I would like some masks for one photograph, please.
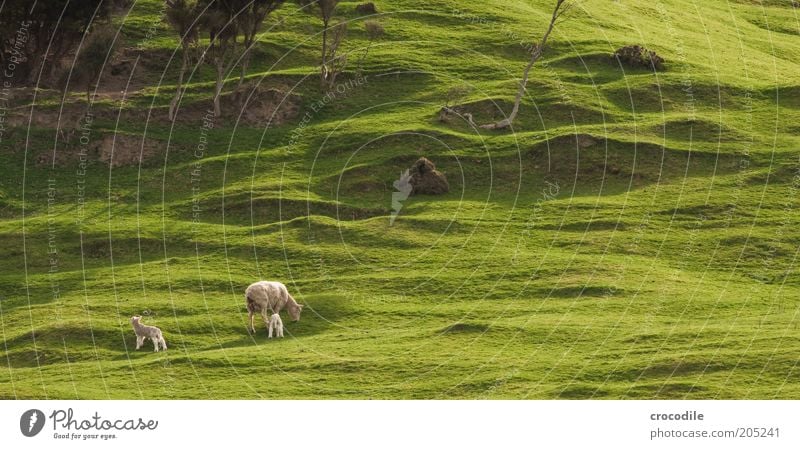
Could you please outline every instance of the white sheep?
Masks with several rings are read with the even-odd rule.
[[[268,316],[279,314],[285,307],[293,321],[299,321],[303,306],[297,303],[289,293],[285,285],[279,282],[271,281],[260,281],[254,283],[247,287],[245,294],[249,319],[250,330],[255,334],[254,321],[254,317],[255,313],[260,313],[265,324],[269,328],[269,323]]]
[[[270,317],[269,321],[268,338],[272,338],[274,329],[276,332],[276,337],[280,338],[284,338],[283,324],[279,314],[275,313]]]
[[[133,316],[131,320],[137,340],[136,350],[140,349],[145,339],[150,338],[153,342],[155,348],[155,352],[159,352],[159,343],[164,350],[167,350],[167,346],[163,337],[162,331],[158,328],[154,326],[145,325],[140,323],[142,316]]]

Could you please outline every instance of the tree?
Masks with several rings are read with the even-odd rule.
[[[5,1],[0,4],[0,66],[7,73],[5,76],[11,75],[18,79],[20,71],[25,69],[19,67],[21,63],[27,62],[28,48],[33,45],[29,42],[31,33],[30,26],[27,21],[29,7],[22,2],[16,1]],[[9,65],[11,63],[14,70],[6,70]]]
[[[452,104],[453,106],[457,105],[463,101],[472,91],[471,87],[467,85],[458,85],[450,88],[447,92],[445,98],[445,107],[449,108]]]
[[[346,29],[343,23],[337,24],[333,41],[333,45],[328,46],[328,34],[331,29],[330,24],[339,0],[297,0],[300,5],[304,6],[314,6],[318,9],[323,25],[322,41],[321,64],[321,84],[325,87],[329,87],[332,85],[331,78],[335,78],[338,73],[332,69],[337,67],[331,67],[331,60],[336,58],[336,53],[345,33]],[[341,58],[336,62],[341,63]]]
[[[472,127],[477,126],[474,121],[472,114],[467,112],[462,113],[455,109],[472,91],[471,87],[467,85],[458,85],[450,88],[447,92],[445,98],[445,105],[440,109],[439,116],[439,121],[444,122],[448,122],[450,117],[454,115],[467,121]]]
[[[214,66],[216,78],[213,100],[215,117],[221,116],[220,98],[225,82],[225,78],[237,62],[241,61],[242,65],[239,86],[243,82],[248,66],[250,57],[249,53],[255,42],[257,34],[267,16],[283,4],[285,0],[199,0],[198,8],[202,11],[199,22],[201,29],[209,36],[209,45],[203,53],[202,58],[208,61]],[[242,53],[238,53],[239,35],[243,36]]]
[[[330,90],[334,87],[337,76],[344,71],[347,64],[347,53],[340,54],[339,50],[347,32],[347,22],[341,22],[331,27],[331,38],[328,47],[328,53],[326,57],[326,64],[323,65],[322,80],[323,86]]]
[[[92,24],[106,22],[116,9],[129,3],[129,0],[53,0],[32,2],[28,0],[3,0],[0,17],[0,58],[4,65],[13,57],[15,61],[14,79],[18,82],[27,83],[54,81],[65,57],[75,51]],[[39,78],[41,72],[43,79]]]
[[[74,72],[76,79],[85,83],[87,105],[91,108],[91,93],[96,88],[103,70],[108,60],[112,59],[115,49],[115,43],[116,33],[112,28],[106,27],[102,27],[91,32],[79,50],[77,56]]]
[[[220,97],[224,86],[225,77],[235,63],[236,42],[238,33],[234,9],[229,2],[222,0],[202,0],[201,6],[204,10],[200,22],[202,27],[209,35],[209,45],[203,53],[203,59],[209,58],[215,70],[215,85],[213,97],[214,117],[221,117]]]
[[[249,66],[251,51],[255,43],[256,37],[266,19],[269,15],[283,4],[285,0],[239,0],[235,2],[234,8],[237,10],[235,19],[243,38],[243,54],[241,60],[241,72],[239,82],[240,87],[245,79],[247,70]]]
[[[176,107],[183,93],[183,80],[190,61],[193,46],[198,42],[199,15],[201,11],[199,7],[198,0],[166,0],[165,8],[165,17],[167,22],[178,35],[180,40],[180,44],[182,49],[182,59],[176,88],[176,92],[170,103],[169,112],[169,121],[174,120]]]
[[[481,125],[481,128],[490,129],[503,129],[511,126],[517,115],[522,98],[525,92],[530,72],[533,66],[541,56],[550,35],[559,18],[570,9],[575,4],[564,0],[556,0],[556,2],[548,28],[539,42],[533,48],[530,59],[523,72],[523,76],[519,86],[511,113],[504,119],[495,123]]]
[[[384,35],[384,29],[382,25],[378,22],[374,20],[368,20],[364,22],[365,29],[369,42],[366,48],[364,53],[360,59],[358,65],[358,71],[360,74],[363,69],[363,64],[367,57],[370,49],[373,43]]]

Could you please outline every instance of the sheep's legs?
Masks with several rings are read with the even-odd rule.
[[[159,341],[158,337],[150,337],[154,345],[154,352],[159,352]]]
[[[253,334],[255,334],[254,321],[254,315],[255,315],[253,311],[249,311],[249,328]]]
[[[161,337],[160,335],[160,343],[162,347],[163,350],[167,350],[167,346],[165,340],[162,335]]]
[[[283,326],[282,320],[280,319],[280,315],[276,313],[277,319],[275,325],[276,323],[277,331],[277,337],[282,338],[284,337]]]
[[[261,310],[261,312],[262,318],[267,329],[269,329],[269,325],[268,312],[266,308],[265,308]]]
[[[136,350],[140,349],[144,341],[144,338],[146,337],[138,336],[137,334],[137,341]]]

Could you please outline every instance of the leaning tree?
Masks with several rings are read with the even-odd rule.
[[[511,113],[505,118],[497,122],[484,125],[480,128],[491,129],[502,129],[510,127],[518,114],[521,101],[525,93],[530,72],[533,66],[540,58],[550,35],[559,19],[576,3],[563,0],[556,0],[556,2],[549,25],[539,42],[533,46],[531,53],[530,59],[523,72],[523,76],[520,82]]]

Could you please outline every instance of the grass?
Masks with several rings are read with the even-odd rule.
[[[125,103],[110,98],[97,107],[89,141],[116,134],[145,135],[162,150],[138,164],[110,168],[93,154],[82,168],[76,143],[66,146],[46,119],[5,133],[0,168],[0,398],[29,398],[799,398],[800,277],[797,273],[800,88],[797,11],[781,2],[589,1],[556,29],[542,64],[534,69],[530,89],[513,132],[479,132],[462,123],[442,124],[435,119],[448,90],[457,84],[472,87],[464,104],[482,123],[507,113],[526,58],[524,44],[544,28],[552,1],[376,2],[387,35],[373,46],[364,68],[366,80],[314,111],[322,96],[315,73],[320,21],[287,5],[276,13],[251,64],[250,79],[300,94],[304,106],[296,119],[273,127],[244,125],[227,116],[204,134],[207,143],[199,153],[202,120],[180,120],[173,126],[157,118],[169,102],[179,62],[176,39],[158,22],[160,2],[141,0],[120,24],[125,45],[142,56]],[[287,339],[269,341],[262,326],[254,337],[245,330],[244,288],[255,279],[281,279],[306,307],[301,322],[287,324]],[[448,177],[452,192],[439,197],[417,196],[408,199],[391,227],[392,181],[419,156],[431,158]],[[609,55],[626,44],[642,44],[666,58],[667,71],[657,73],[619,66]],[[170,351],[135,350],[129,317],[135,313],[163,329]],[[212,71],[203,64],[191,72],[184,110],[208,105]],[[367,42],[354,2],[341,2],[341,17],[351,21],[346,48],[359,56]],[[44,118],[60,107],[61,96],[42,91],[32,113]],[[593,145],[579,146],[574,134],[592,135]],[[67,99],[79,108],[81,94]]]

